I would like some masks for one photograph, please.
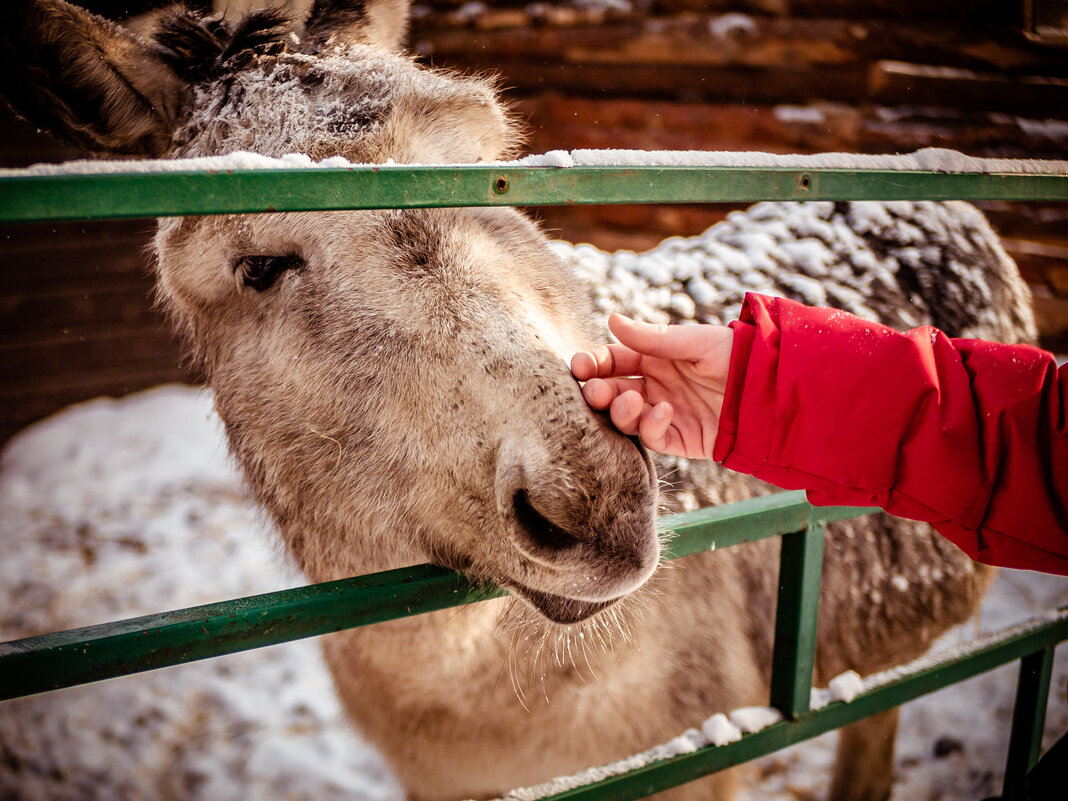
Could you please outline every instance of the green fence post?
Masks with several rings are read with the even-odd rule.
[[[1054,647],[1050,645],[1020,659],[1020,667],[1004,781],[1004,791],[1006,795],[1034,768],[1039,759],[1053,663]]]
[[[782,535],[778,598],[775,625],[775,642],[773,655],[770,704],[790,719],[798,720],[809,713],[817,626],[820,585],[824,546],[824,526],[819,523],[797,533]]]

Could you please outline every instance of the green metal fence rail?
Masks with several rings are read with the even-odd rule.
[[[1068,200],[1068,176],[776,168],[678,167],[358,167],[347,169],[253,170],[0,177],[0,222],[263,212],[478,205],[544,205],[574,203],[684,203],[771,200]],[[674,532],[666,556],[672,558],[781,535],[782,539],[770,702],[786,719],[724,747],[709,746],[556,795],[552,799],[637,799],[813,737],[1014,660],[1021,662],[1006,773],[1006,786],[1024,776],[1038,761],[1055,644],[1068,639],[1068,608],[983,638],[962,649],[869,679],[854,701],[810,709],[812,674],[825,524],[874,510],[810,507],[802,493],[782,493],[661,519],[660,528]],[[427,564],[20,640],[0,644],[0,701],[489,599],[504,594],[498,587],[475,585],[461,575]]]
[[[499,597],[507,593],[494,586],[476,585],[457,573],[431,565],[416,566],[55,633],[0,644],[0,701],[12,698],[183,663]],[[674,532],[665,557],[670,559],[807,529],[815,530],[819,525],[870,511],[845,507],[814,508],[807,503],[803,493],[789,492],[660,519],[660,530]],[[783,552],[794,571],[798,562],[787,548]],[[816,590],[820,573],[816,564]]]
[[[746,202],[764,200],[1052,200],[1068,200],[1068,180],[1065,176],[994,173],[940,173],[920,171],[715,167],[612,167],[608,166],[546,167],[490,166],[447,167],[359,166],[348,168],[327,168],[20,176],[0,178],[0,222],[73,220],[229,213],[455,206]]]

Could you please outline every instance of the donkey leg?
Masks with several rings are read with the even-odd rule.
[[[896,707],[840,729],[836,755],[834,774],[828,801],[885,801],[889,798],[892,786],[895,740],[900,710]]]

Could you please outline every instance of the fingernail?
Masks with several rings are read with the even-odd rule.
[[[651,412],[651,418],[658,421],[664,419],[667,414],[667,408],[662,402],[653,408]]]

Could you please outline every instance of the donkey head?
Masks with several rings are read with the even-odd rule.
[[[566,366],[569,355],[596,339],[585,294],[533,224],[512,210],[444,209],[167,218],[156,235],[160,296],[209,379],[235,455],[308,576],[319,581],[428,559],[510,587],[553,621],[572,622],[587,618],[645,582],[658,562],[655,471],[645,452],[588,410]],[[61,0],[35,0],[2,4],[4,94],[25,117],[92,152],[109,155],[202,156],[251,151],[273,156],[296,152],[360,162],[469,162],[507,157],[517,145],[515,127],[487,81],[424,69],[396,52],[406,28],[407,1],[317,2],[302,25],[275,11],[258,11],[235,23],[173,9],[160,16],[156,33],[146,40]]]

